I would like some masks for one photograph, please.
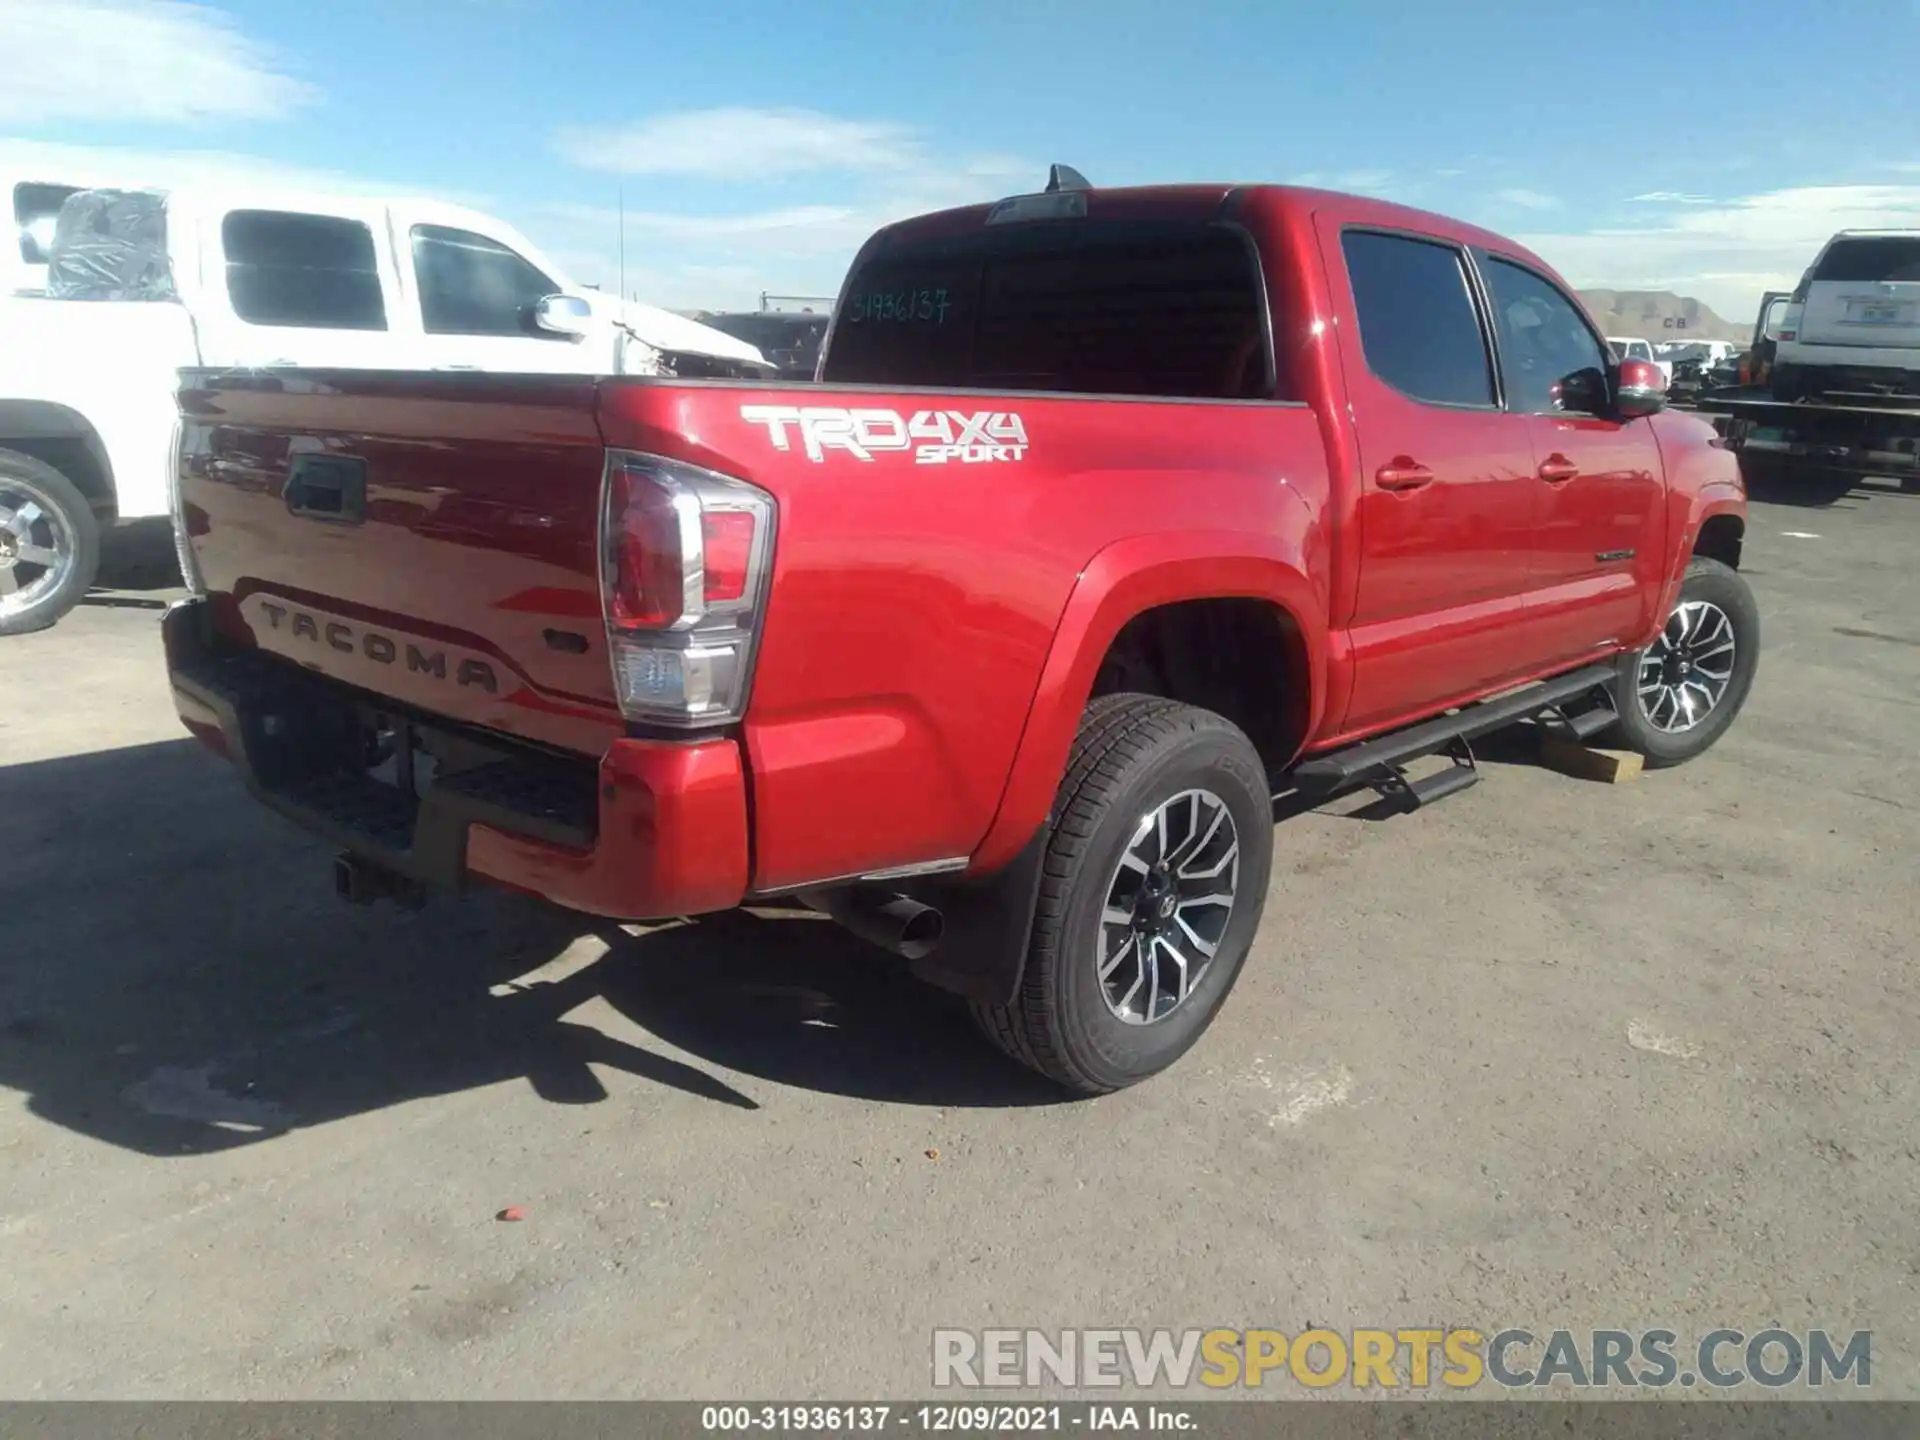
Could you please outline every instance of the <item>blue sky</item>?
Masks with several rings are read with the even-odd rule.
[[[0,0],[0,171],[106,159],[164,183],[251,176],[443,195],[501,213],[583,281],[614,282],[616,196],[624,191],[628,288],[667,306],[742,305],[763,290],[831,294],[855,245],[878,223],[926,209],[1037,188],[1050,160],[1069,161],[1102,185],[1185,179],[1300,180],[1384,195],[1475,220],[1528,241],[1579,284],[1681,289],[1744,321],[1761,289],[1793,279],[1824,236],[1843,226],[1920,224],[1920,111],[1909,82],[1920,56],[1920,4],[1805,5],[1804,0],[1581,4],[1366,3],[1305,6],[1201,0],[989,0],[941,5],[684,0],[224,0]]]

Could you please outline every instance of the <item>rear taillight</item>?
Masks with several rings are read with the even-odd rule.
[[[191,544],[194,530],[185,506],[182,490],[182,469],[188,463],[181,444],[184,432],[183,421],[177,418],[171,428],[167,456],[169,514],[174,540],[176,559],[183,583],[194,596],[204,596],[206,591]]]
[[[743,712],[771,565],[775,512],[773,497],[745,482],[669,459],[630,452],[609,454],[601,526],[602,587],[615,692],[627,719],[680,726],[704,726],[737,720]]]
[[[701,518],[704,549],[703,598],[707,604],[740,601],[748,591],[753,547],[759,528],[757,515],[743,510],[703,511]]]

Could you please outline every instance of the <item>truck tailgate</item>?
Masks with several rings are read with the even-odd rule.
[[[186,372],[181,381],[180,507],[193,560],[223,634],[342,682],[450,719],[596,757],[619,730],[601,616],[597,530],[604,457],[591,378],[300,371],[269,374]]]

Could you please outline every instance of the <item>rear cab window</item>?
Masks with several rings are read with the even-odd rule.
[[[1286,383],[1274,374],[1262,277],[1253,241],[1239,227],[1210,221],[1102,220],[1095,218],[982,227],[956,236],[904,237],[858,263],[841,301],[821,373],[822,381],[1046,393],[1100,394],[1202,399],[1291,399]]]

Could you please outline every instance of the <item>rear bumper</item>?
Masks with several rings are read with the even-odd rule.
[[[176,710],[189,731],[232,762],[255,799],[341,849],[422,884],[459,889],[475,878],[590,914],[619,919],[654,919],[729,909],[740,903],[748,887],[749,851],[745,777],[739,747],[731,738],[686,742],[617,738],[597,763],[535,749],[499,736],[462,730],[307,673],[284,661],[212,641],[203,601],[171,609],[162,627]],[[359,719],[374,709],[394,717],[460,760],[413,793],[370,777],[354,744]]]

